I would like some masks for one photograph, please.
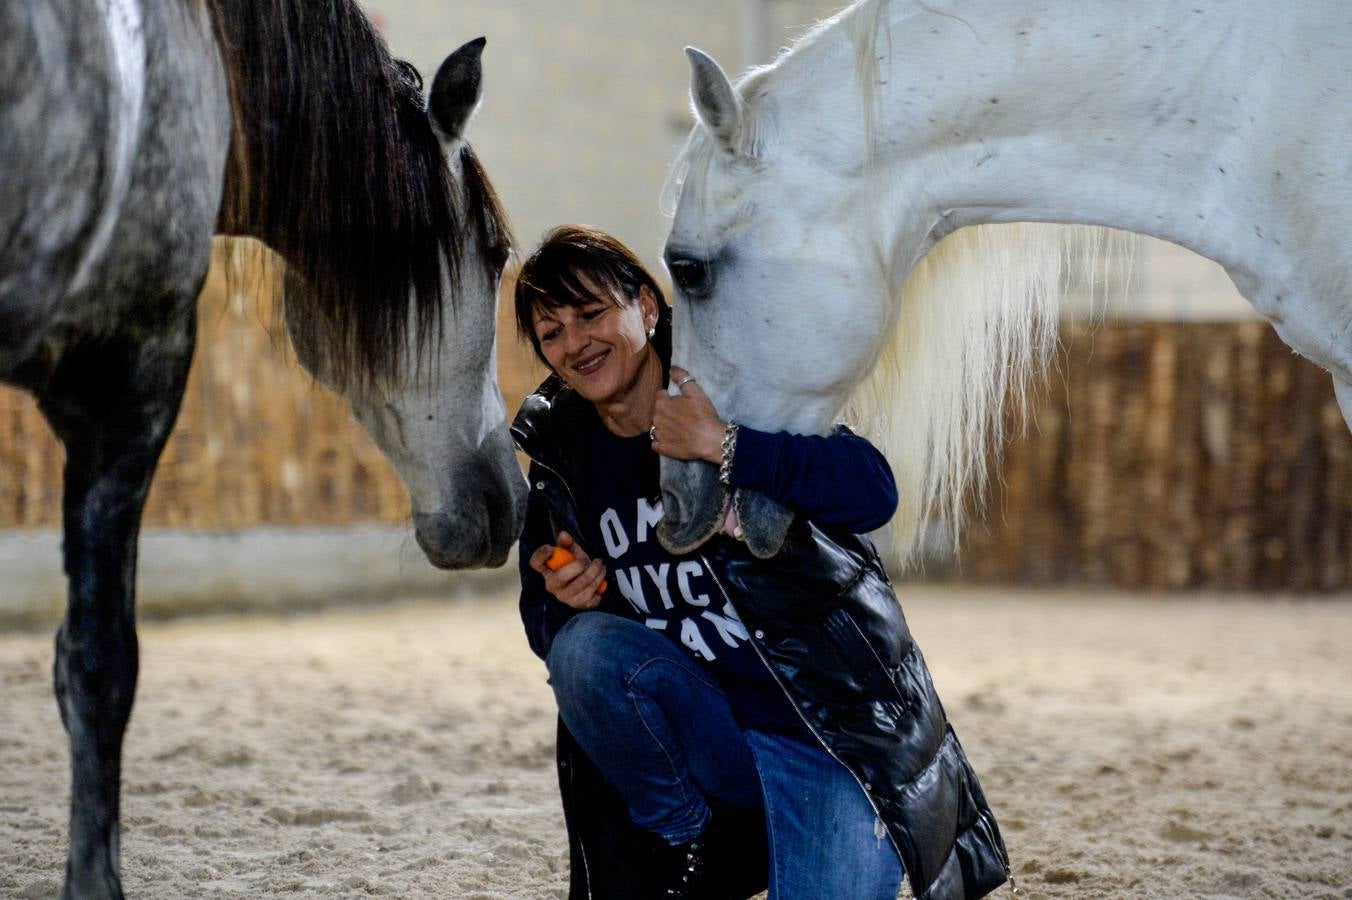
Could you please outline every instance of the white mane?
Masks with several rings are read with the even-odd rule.
[[[1135,236],[1097,227],[1020,224],[978,226],[961,229],[943,240],[923,258],[902,287],[896,326],[878,361],[850,397],[844,414],[884,452],[893,468],[900,491],[899,509],[891,524],[894,550],[901,559],[911,560],[919,548],[926,523],[937,517],[951,526],[955,549],[969,491],[979,500],[987,487],[990,462],[998,460],[1006,435],[1006,410],[1010,408],[1026,423],[1028,393],[1052,359],[1057,342],[1059,300],[1069,285],[1084,284],[1096,292],[1117,279],[1106,277],[1110,268],[1129,268]]]
[[[1112,282],[1108,269],[1130,270],[1136,236],[1102,227],[1026,224],[969,226],[946,237],[924,257],[903,283],[893,330],[876,363],[848,400],[843,414],[889,458],[900,489],[899,508],[890,526],[894,552],[907,563],[916,559],[927,523],[936,519],[949,525],[956,551],[968,495],[980,503],[988,485],[990,464],[999,460],[1006,437],[1007,409],[1026,427],[1029,391],[1046,371],[1057,345],[1060,301],[1072,284],[1084,284],[1094,293]],[[856,52],[855,70],[864,110],[864,136],[871,154],[879,57],[876,47],[889,0],[862,0],[805,37],[824,41],[835,28],[844,28]],[[930,11],[921,0],[911,0],[914,6]]]

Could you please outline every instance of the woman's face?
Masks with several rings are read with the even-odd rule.
[[[543,354],[554,371],[583,398],[599,404],[623,401],[640,386],[640,377],[651,350],[647,332],[655,325],[658,315],[656,300],[647,287],[642,287],[636,300],[623,299],[618,307],[611,297],[598,291],[594,301],[578,307],[564,306],[552,309],[537,305],[533,312],[533,326]]]

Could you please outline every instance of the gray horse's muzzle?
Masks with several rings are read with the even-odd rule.
[[[730,501],[734,504],[741,530],[741,535],[752,554],[759,558],[769,558],[779,553],[793,519],[792,511],[756,491],[738,490],[733,494],[719,481],[717,468],[704,461],[679,461],[664,457],[661,461],[661,485],[664,515],[657,528],[659,542],[670,552],[678,554],[692,552],[719,532],[726,517]]]
[[[458,474],[457,499],[451,510],[431,512],[413,511],[416,541],[430,562],[441,569],[460,569],[502,566],[519,537],[524,521],[526,483],[512,453],[503,428],[503,434],[494,433],[484,445],[481,456],[472,464],[465,464]]]

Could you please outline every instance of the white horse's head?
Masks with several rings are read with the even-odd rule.
[[[927,519],[937,514],[957,526],[967,497],[985,487],[987,450],[1001,443],[1006,397],[1020,398],[1054,347],[1057,297],[1072,258],[1092,280],[1109,241],[1099,229],[1028,225],[962,225],[1001,220],[999,215],[955,216],[953,187],[989,161],[979,153],[943,152],[945,134],[907,86],[897,88],[897,66],[878,69],[878,25],[885,3],[859,3],[810,32],[772,66],[754,71],[735,87],[711,58],[691,49],[692,99],[699,120],[671,180],[681,189],[665,254],[674,287],[673,361],[697,375],[722,416],[761,429],[822,434],[844,413],[886,452],[902,494],[891,536],[903,556],[917,550]],[[674,551],[695,547],[721,527],[728,500],[709,465],[663,460],[664,521],[658,536]],[[751,551],[765,557],[779,550],[791,515],[759,495],[739,490],[734,500]]]
[[[480,55],[485,42],[481,38],[455,51],[440,67],[427,98],[425,114],[442,146],[458,195],[455,264],[442,265],[441,307],[429,310],[411,302],[406,326],[392,330],[394,370],[359,371],[352,339],[338,339],[316,320],[314,309],[288,302],[287,323],[300,362],[322,382],[346,397],[357,419],[394,466],[410,493],[417,541],[431,562],[444,569],[502,565],[519,534],[524,518],[525,482],[515,458],[504,403],[497,382],[495,339],[498,282],[510,250],[510,234],[491,187],[463,138],[464,130],[481,97]],[[288,299],[304,293],[304,286],[288,287]],[[368,346],[359,339],[354,343],[358,355]]]
[[[890,333],[896,306],[875,224],[859,214],[867,181],[834,151],[840,141],[797,134],[790,143],[776,131],[776,99],[760,96],[755,74],[736,89],[713,59],[691,48],[693,102],[699,120],[686,151],[679,198],[664,255],[675,289],[673,362],[695,374],[723,417],[756,428],[820,434],[828,430]],[[709,466],[663,460],[664,544],[682,550],[698,545],[718,528],[726,501]],[[789,515],[739,493],[738,510],[752,550],[765,555],[777,551]]]

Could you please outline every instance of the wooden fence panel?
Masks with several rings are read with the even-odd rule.
[[[1327,374],[1292,354],[1263,322],[1240,323],[1129,323],[1066,329],[1060,367],[1039,399],[1025,436],[1011,443],[985,512],[969,526],[956,575],[974,580],[1031,583],[1090,582],[1139,588],[1352,589],[1352,439],[1339,413]],[[201,301],[202,334],[180,421],[158,469],[145,520],[149,527],[228,530],[260,525],[333,525],[406,521],[409,501],[401,483],[338,398],[315,386],[269,333],[271,310],[253,301],[228,300],[214,275]],[[61,451],[27,396],[0,389],[0,528],[56,527],[59,523]],[[510,305],[500,309],[500,375],[510,409],[539,381],[543,372],[514,334]]]
[[[1061,368],[1040,400],[1027,434],[1007,448],[1000,478],[983,519],[968,529],[957,576],[983,581],[1104,583],[1136,588],[1197,588],[1328,591],[1352,589],[1352,438],[1339,412],[1328,374],[1290,352],[1265,323],[1115,323],[1093,331],[1073,326],[1065,333]]]

